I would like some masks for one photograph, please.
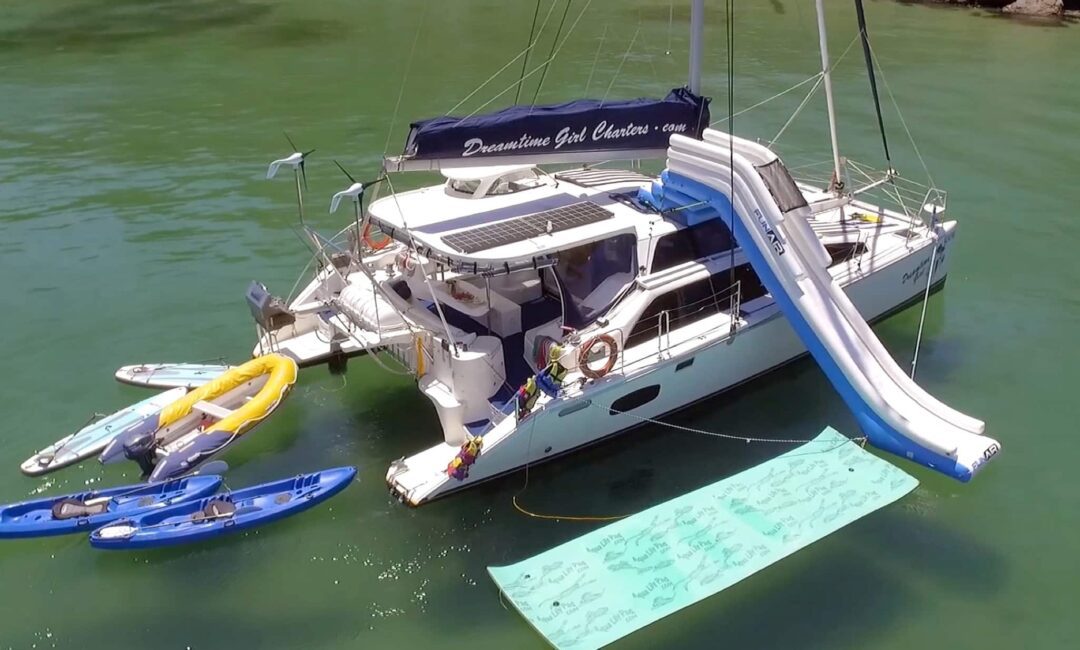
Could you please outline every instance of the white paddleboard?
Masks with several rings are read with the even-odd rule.
[[[161,363],[157,364],[143,364],[124,366],[116,370],[115,377],[120,382],[138,386],[163,389],[181,387],[191,389],[202,385],[216,378],[231,368],[231,366],[223,365],[184,363]]]
[[[132,405],[104,418],[91,423],[76,432],[65,437],[26,460],[21,466],[22,473],[32,476],[37,476],[66,467],[98,454],[119,434],[151,417],[156,417],[161,410],[187,393],[187,388],[178,387],[166,391]]]

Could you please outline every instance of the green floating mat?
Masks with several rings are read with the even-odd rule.
[[[830,427],[814,440],[762,464],[599,529],[539,555],[506,567],[489,567],[489,573],[520,613],[556,648],[576,649],[599,648],[718,592],[914,490],[918,480],[867,452]]]

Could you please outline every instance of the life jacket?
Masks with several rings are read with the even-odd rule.
[[[551,362],[547,368],[536,375],[536,382],[539,387],[544,393],[553,398],[557,397],[559,390],[568,371],[560,362],[556,360]]]
[[[462,480],[468,477],[469,467],[474,464],[481,452],[483,444],[483,439],[479,435],[468,439],[461,447],[457,455],[451,461],[448,465],[446,470],[448,475],[458,480]]]
[[[544,368],[536,377],[537,382],[541,390],[546,394],[553,398],[557,397],[560,388],[568,371],[568,369],[560,362],[563,355],[562,347],[556,343],[552,343],[547,349],[547,354],[545,355],[549,360]]]
[[[517,392],[516,396],[518,417],[523,418],[529,414],[535,405],[539,395],[539,391],[535,377],[529,377],[521,388]]]
[[[557,385],[561,386],[564,380],[568,370],[559,360],[553,360],[546,369],[548,375]]]

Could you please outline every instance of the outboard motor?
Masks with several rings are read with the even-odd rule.
[[[272,332],[294,323],[296,319],[295,315],[288,309],[283,300],[270,294],[264,285],[253,280],[247,291],[246,297],[252,316],[264,331]]]
[[[129,437],[123,442],[123,449],[125,457],[138,463],[144,476],[149,476],[155,468],[155,453],[156,445],[154,432],[141,432]]]

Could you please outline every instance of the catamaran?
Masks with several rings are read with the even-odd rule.
[[[822,69],[833,153],[828,180],[798,178],[774,151],[751,140],[709,128],[709,100],[701,95],[702,0],[692,0],[690,82],[659,100],[605,101],[583,100],[548,106],[516,106],[491,114],[413,122],[404,151],[384,160],[383,178],[391,193],[362,205],[373,183],[356,182],[332,198],[331,210],[351,201],[354,219],[329,239],[304,226],[316,249],[317,268],[307,286],[286,302],[254,282],[247,297],[258,327],[257,354],[279,353],[305,366],[326,363],[340,371],[349,357],[366,355],[391,372],[411,373],[438,415],[441,436],[433,432],[433,446],[393,462],[385,475],[390,491],[405,504],[418,505],[489,479],[572,452],[726,391],[811,352],[845,400],[872,444],[966,481],[1001,449],[979,422],[929,397],[892,359],[867,325],[940,290],[947,275],[958,222],[946,218],[946,193],[901,179],[891,167],[879,175],[839,155],[822,2],[817,0]],[[417,170],[442,172],[444,183],[411,191],[393,192],[393,175]],[[297,153],[270,166],[294,168],[302,218],[303,154]],[[638,160],[665,159],[665,170],[657,176],[644,174]],[[621,169],[598,163],[614,160],[632,161]]]

